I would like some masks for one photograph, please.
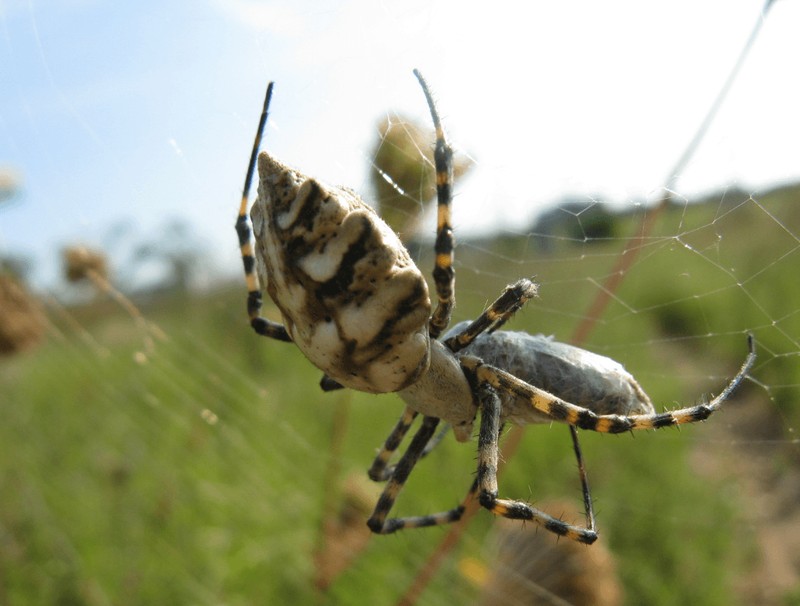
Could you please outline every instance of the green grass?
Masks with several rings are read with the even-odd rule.
[[[446,531],[431,529],[375,538],[324,596],[314,590],[312,557],[327,500],[324,478],[329,462],[336,411],[349,411],[343,450],[338,460],[343,477],[363,473],[402,408],[399,398],[344,392],[323,394],[317,386],[319,374],[292,346],[254,337],[244,321],[244,298],[238,286],[200,298],[173,299],[142,311],[168,335],[142,363],[135,354],[144,346],[132,320],[107,303],[73,311],[101,350],[85,341],[55,313],[49,314],[58,330],[36,351],[0,364],[0,604],[140,604],[393,603],[405,590]],[[745,355],[744,330],[753,330],[762,354],[754,374],[767,390],[746,386],[792,428],[797,419],[798,352],[800,285],[796,279],[798,218],[790,203],[770,207],[779,224],[753,203],[727,215],[711,206],[670,210],[590,337],[588,347],[623,361],[661,405],[690,401],[725,384]],[[602,536],[614,552],[629,604],[728,604],[735,598],[733,581],[753,564],[753,528],[741,524],[744,502],[728,476],[693,473],[698,448],[714,454],[706,425],[632,436],[582,435]],[[518,316],[511,328],[549,333],[567,341],[616,259],[621,240],[585,243],[559,240],[548,254],[537,253],[529,240],[506,238],[484,251],[466,243],[458,252],[458,319],[474,316],[511,278],[536,274],[542,285],[541,297]],[[566,428],[559,426],[528,427],[523,445],[501,480],[501,494],[540,502],[565,497],[575,504],[566,518],[580,520],[579,486]],[[429,513],[453,506],[473,479],[475,446],[446,441],[412,476],[398,503],[399,514]],[[478,590],[458,572],[461,558],[481,558],[492,517],[482,511],[423,597],[426,604],[471,603]],[[618,226],[620,233],[631,233],[635,216]],[[708,423],[726,423],[722,414]]]

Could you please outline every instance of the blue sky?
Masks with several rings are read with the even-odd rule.
[[[174,217],[186,220],[208,256],[212,272],[234,275],[239,269],[233,224],[241,182],[266,82],[277,81],[265,145],[288,163],[325,180],[368,192],[369,155],[378,119],[395,111],[427,120],[425,103],[410,70],[418,66],[433,86],[454,145],[475,159],[476,167],[456,200],[455,224],[462,233],[488,226],[522,230],[539,208],[566,195],[609,197],[624,206],[655,196],[733,64],[764,3],[759,0],[646,2],[498,2],[492,5],[433,1],[254,2],[246,1],[106,3],[94,0],[0,0],[0,164],[22,176],[21,196],[0,208],[0,254],[22,254],[35,259],[37,286],[52,284],[58,276],[58,249],[69,242],[106,245],[111,226],[126,220],[141,238]],[[800,93],[795,64],[800,54],[800,2],[777,0],[743,71],[702,147],[675,187],[686,197],[735,183],[756,193],[778,182],[800,179]]]

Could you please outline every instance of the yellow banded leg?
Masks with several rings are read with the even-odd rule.
[[[498,499],[497,470],[499,451],[499,444],[501,403],[496,391],[489,384],[483,383],[479,388],[482,411],[479,438],[478,468],[477,477],[480,504],[493,513],[511,519],[517,519],[535,522],[550,532],[587,544],[593,543],[598,536],[593,528],[586,528],[570,524],[547,514],[521,501]]]
[[[435,526],[455,522],[461,518],[466,507],[466,503],[473,497],[477,489],[477,482],[474,482],[470,491],[462,502],[455,508],[442,512],[429,515],[386,519],[414,466],[425,451],[434,436],[439,419],[432,417],[424,417],[422,425],[415,435],[406,452],[398,463],[377,504],[374,511],[367,524],[373,532],[381,534],[389,534],[401,529]]]
[[[273,84],[271,81],[267,88],[259,124],[252,149],[244,184],[242,197],[235,227],[237,232],[248,292],[247,305],[247,311],[251,326],[260,335],[291,343],[291,339],[283,325],[260,317],[260,312],[262,305],[262,295],[257,274],[255,270],[255,259],[253,251],[251,225],[247,214],[249,193],[255,168],[259,147],[267,119],[269,106],[272,94]]]
[[[656,414],[627,416],[617,415],[599,415],[588,409],[569,403],[514,376],[498,368],[485,364],[478,358],[471,356],[465,356],[459,359],[462,367],[473,376],[478,383],[487,383],[499,391],[513,394],[520,398],[528,400],[533,408],[556,421],[560,421],[579,428],[605,433],[619,433],[635,430],[656,429],[701,421],[706,419],[718,409],[744,379],[755,362],[755,347],[753,337],[748,336],[749,353],[737,374],[716,397],[707,403]]]
[[[448,326],[455,301],[455,272],[453,267],[454,251],[454,241],[450,209],[453,185],[452,149],[447,141],[432,95],[426,81],[418,70],[413,70],[424,92],[436,133],[434,156],[437,196],[437,234],[435,244],[435,262],[433,275],[438,301],[430,320],[430,336],[436,339]]]
[[[451,351],[456,352],[468,346],[483,332],[492,332],[501,326],[530,299],[536,296],[538,287],[535,283],[527,279],[521,279],[515,283],[507,286],[499,297],[477,318],[462,332],[446,340],[445,344]]]
[[[399,446],[418,413],[407,406],[400,418],[377,455],[368,471],[368,475],[373,481],[380,482],[388,480],[395,471],[395,466],[389,466],[388,463],[392,456]],[[420,455],[420,459],[424,458],[440,443],[451,427],[449,424],[444,424],[437,434],[432,436]]]
[[[460,517],[461,511],[454,510],[441,514],[403,518],[387,518],[395,502],[407,479],[428,443],[433,436],[439,422],[438,418],[426,416],[408,448],[396,466],[376,505],[375,509],[367,524],[374,533],[389,534],[401,529],[435,525],[454,521]]]
[[[402,415],[386,440],[373,462],[368,472],[368,476],[374,481],[387,481],[392,474],[395,468],[388,468],[388,463],[392,455],[396,451],[414,420],[418,414],[409,407],[406,407]]]

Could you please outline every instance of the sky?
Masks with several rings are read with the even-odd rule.
[[[33,284],[45,288],[59,281],[59,249],[75,242],[117,251],[125,238],[156,239],[168,221],[184,220],[214,274],[235,275],[240,266],[233,226],[251,142],[268,80],[276,84],[264,145],[285,162],[330,183],[345,184],[369,196],[370,153],[379,119],[397,113],[428,121],[427,106],[411,70],[418,67],[429,80],[454,147],[474,160],[476,168],[459,186],[453,211],[457,235],[491,229],[524,230],[540,210],[567,197],[628,205],[656,199],[676,162],[725,80],[762,11],[763,0],[584,1],[467,3],[450,0],[291,2],[236,0],[112,3],[95,0],[0,0],[0,169],[11,170],[21,180],[19,195],[0,206],[0,255],[22,255],[34,260]],[[795,68],[800,52],[800,1],[776,0],[743,69],[696,155],[673,186],[685,198],[736,185],[756,194],[778,184],[800,179],[800,83]]]

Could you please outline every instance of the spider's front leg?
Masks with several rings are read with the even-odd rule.
[[[262,294],[258,278],[255,269],[255,260],[252,242],[252,228],[247,214],[249,193],[254,172],[260,144],[266,122],[273,89],[273,83],[269,82],[266,92],[263,107],[252,150],[245,179],[239,212],[235,226],[238,237],[248,292],[247,305],[247,311],[251,325],[257,334],[285,342],[292,342],[291,338],[283,325],[264,318],[260,316],[262,304]]]
[[[453,152],[448,142],[432,95],[426,81],[419,71],[415,69],[414,73],[423,89],[434,126],[436,139],[434,153],[437,196],[437,228],[435,244],[435,262],[433,274],[438,299],[438,303],[429,321],[429,333],[432,338],[437,338],[447,328],[455,302],[455,271],[453,267],[454,253],[454,240],[450,213],[453,185]]]
[[[590,517],[592,527],[586,528],[569,524],[521,501],[498,499],[497,468],[498,468],[501,403],[496,391],[488,382],[482,382],[479,387],[479,396],[481,403],[481,421],[479,437],[479,444],[477,481],[480,504],[493,513],[511,519],[533,521],[549,531],[586,544],[593,544],[599,537],[593,527],[593,521]]]
[[[445,336],[444,344],[453,352],[457,352],[467,347],[479,336],[485,332],[492,333],[504,324],[531,299],[537,296],[538,286],[533,281],[526,279],[521,279],[516,282],[507,286],[498,298],[461,332],[449,337]]]

